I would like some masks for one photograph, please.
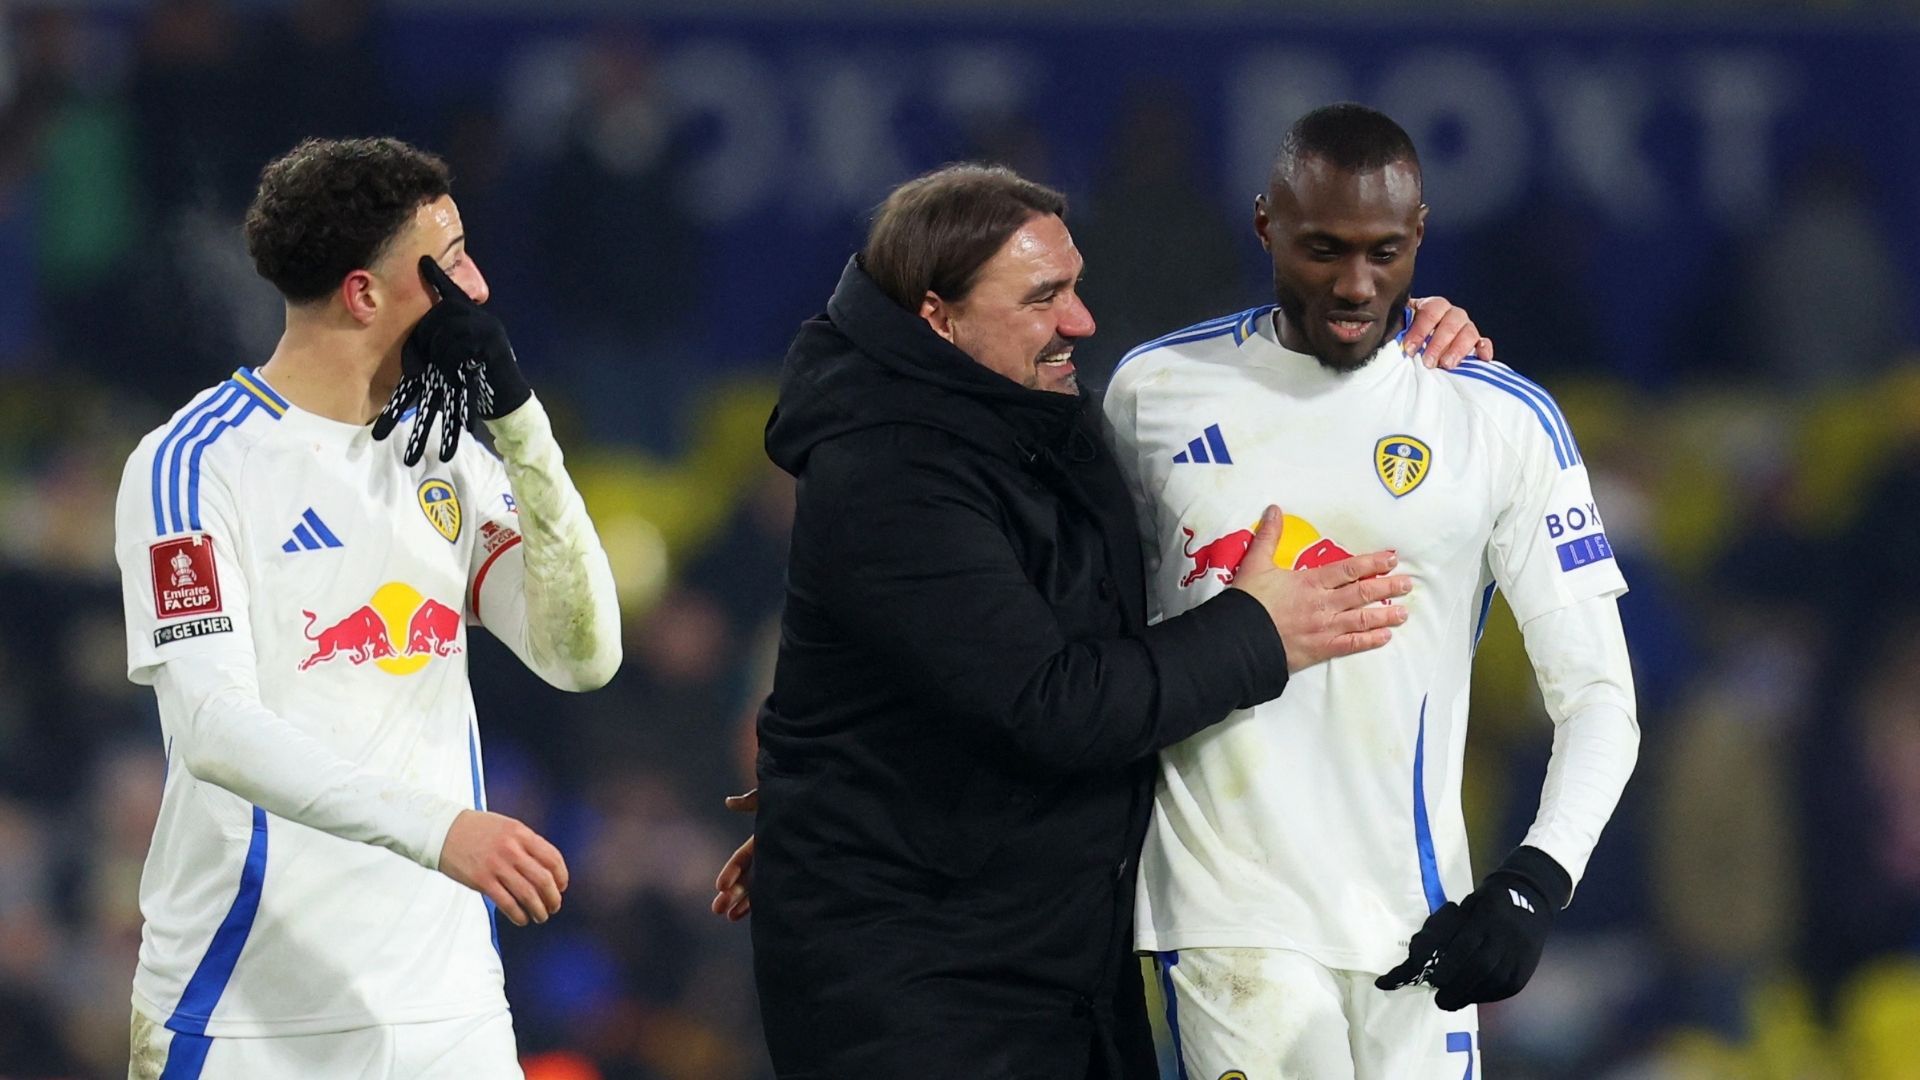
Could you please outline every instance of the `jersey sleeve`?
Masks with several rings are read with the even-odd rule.
[[[1577,884],[1636,764],[1640,738],[1630,660],[1616,605],[1612,598],[1592,597],[1527,622],[1523,627],[1524,643],[1556,732],[1536,818],[1523,843],[1551,855]]]
[[[466,806],[408,782],[372,770],[342,756],[261,703],[257,666],[250,641],[237,641],[205,655],[172,658],[152,669],[150,678],[172,722],[168,730],[171,758],[198,780],[221,788],[279,817],[349,840],[384,847],[429,869],[436,869],[448,830]]]
[[[470,624],[487,625],[482,596],[496,599],[494,614],[499,617],[504,594],[508,591],[502,583],[518,580],[522,574],[524,553],[517,501],[501,462],[490,453],[477,453],[471,466],[473,477],[471,487],[478,497],[475,543],[468,571],[467,619]]]
[[[170,460],[165,441],[148,440],[129,458],[116,503],[115,548],[122,581],[130,679],[151,686],[156,666],[173,659],[217,651],[233,639],[251,642],[248,587],[244,569],[244,540],[221,457],[212,457],[192,472],[190,487],[174,480],[179,466]]]
[[[582,499],[572,482],[537,395],[508,415],[488,423],[502,457],[483,454],[478,471],[482,502],[478,537],[469,571],[468,618],[484,626],[541,678],[561,690],[582,691],[601,687],[612,678],[621,661],[620,624],[616,590],[608,559]]]
[[[1488,548],[1489,565],[1519,624],[1594,597],[1617,596],[1628,589],[1608,540],[1586,468],[1566,423],[1543,390],[1536,398],[1523,399],[1532,407],[1506,418],[1494,413],[1487,419],[1499,427],[1510,457],[1502,483],[1505,491]]]
[[[383,846],[433,869],[449,826],[464,806],[351,763],[261,704],[249,609],[243,528],[229,484],[230,457],[208,456],[181,482],[173,481],[173,462],[143,446],[128,462],[116,507],[116,551],[121,570],[129,649],[129,677],[154,688],[165,706],[172,758],[197,779],[220,787],[274,815],[348,839]]]

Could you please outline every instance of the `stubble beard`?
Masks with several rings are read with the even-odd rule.
[[[1363,368],[1377,356],[1394,326],[1394,319],[1403,319],[1411,291],[1410,284],[1389,308],[1381,330],[1379,339],[1351,358],[1325,355],[1318,351],[1309,352],[1323,368],[1338,374],[1349,374]],[[1306,320],[1306,304],[1299,294],[1285,285],[1276,271],[1274,283],[1276,301],[1282,314],[1307,341],[1311,349],[1315,336],[1309,332]]]

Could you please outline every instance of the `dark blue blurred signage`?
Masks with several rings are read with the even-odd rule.
[[[1281,133],[1296,114],[1329,100],[1356,99],[1386,110],[1411,131],[1424,154],[1431,222],[1420,282],[1424,290],[1460,289],[1487,248],[1544,216],[1566,224],[1566,271],[1584,303],[1608,314],[1610,347],[1626,358],[1665,355],[1665,341],[1727,251],[1762,235],[1810,165],[1856,164],[1863,198],[1890,230],[1910,280],[1920,279],[1910,211],[1920,198],[1920,32],[1691,29],[1530,19],[1522,28],[1434,22],[1326,21],[1175,24],[881,22],[674,21],[623,24],[511,20],[478,23],[414,17],[398,25],[405,82],[449,101],[492,82],[510,135],[520,144],[550,151],[604,56],[620,53],[646,68],[660,92],[656,110],[634,105],[634,124],[666,124],[679,151],[678,201],[708,232],[707,269],[731,283],[703,298],[711,345],[730,361],[779,352],[796,318],[819,307],[872,204],[896,181],[982,146],[999,148],[1083,200],[1113,168],[1115,128],[1144,95],[1186,112],[1203,187],[1193,192],[1241,223]],[[1249,237],[1246,291],[1218,302],[1227,312],[1263,300],[1257,250]]]

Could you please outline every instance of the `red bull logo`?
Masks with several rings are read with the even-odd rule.
[[[1226,584],[1232,583],[1254,537],[1254,530],[1243,529],[1232,532],[1209,542],[1195,550],[1190,547],[1196,535],[1193,530],[1182,526],[1181,530],[1187,537],[1182,553],[1195,564],[1180,582],[1182,588],[1188,587],[1211,572],[1216,573],[1219,581]]]
[[[310,611],[301,612],[308,619],[303,634],[314,646],[314,651],[297,665],[300,671],[342,657],[355,667],[369,662],[393,675],[411,675],[436,657],[445,657],[461,652],[462,616],[458,610],[427,597],[403,582],[389,582],[378,589],[369,601],[345,617],[315,632],[316,614]]]
[[[459,613],[435,600],[427,599],[413,614],[408,624],[407,641],[408,655],[429,654],[444,657],[460,651],[458,640],[461,624]]]
[[[1232,584],[1253,540],[1254,528],[1236,530],[1209,542],[1196,549],[1191,546],[1197,534],[1182,525],[1181,531],[1187,536],[1181,551],[1194,564],[1180,580],[1180,586],[1185,589],[1212,572],[1221,583]],[[1334,540],[1323,537],[1317,528],[1302,518],[1286,513],[1275,554],[1275,565],[1297,571],[1326,565],[1350,557],[1350,553]]]

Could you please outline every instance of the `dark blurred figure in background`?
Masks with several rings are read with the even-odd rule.
[[[249,199],[263,139],[261,102],[267,100],[256,40],[259,29],[243,22],[223,0],[162,0],[147,13],[130,89],[139,140],[138,170],[151,211],[164,218],[195,207],[232,220]]]
[[[395,133],[395,113],[382,64],[381,39],[375,17],[375,0],[297,0],[271,24],[259,54],[268,69],[263,78],[273,92],[255,106],[265,142],[261,156],[303,136],[346,138]],[[462,177],[462,191],[469,186]]]
[[[1816,991],[1829,1000],[1852,971],[1871,961],[1920,950],[1920,645],[1920,625],[1905,608],[1920,594],[1920,569],[1907,557],[1886,558],[1887,552],[1904,552],[1920,532],[1920,480],[1911,463],[1920,446],[1919,426],[1906,438],[1890,445],[1864,487],[1870,495],[1842,536],[1833,564],[1871,566],[1873,571],[1807,586],[1817,601],[1817,625],[1828,627],[1826,678],[1809,704],[1819,721],[1804,729],[1799,756],[1802,828],[1826,841],[1810,847],[1800,887],[1830,915],[1807,925],[1805,955]],[[1863,636],[1858,613],[1881,604],[1891,597],[1903,618]],[[1823,559],[1827,554],[1814,548],[1808,555]]]
[[[129,92],[134,108],[137,174],[142,182],[144,227],[128,280],[131,303],[148,340],[166,340],[171,348],[147,352],[120,373],[142,391],[164,399],[180,399],[205,382],[206,374],[232,367],[239,357],[266,355],[275,336],[273,293],[253,275],[231,229],[249,199],[259,163],[267,157],[264,102],[272,100],[259,44],[262,28],[237,16],[223,0],[165,0],[146,14]]]
[[[582,97],[568,123],[563,149],[542,177],[536,212],[548,294],[565,333],[554,354],[579,380],[599,382],[601,389],[580,403],[592,434],[601,439],[639,439],[652,450],[669,451],[678,446],[677,428],[707,359],[693,352],[681,335],[692,312],[703,258],[682,205],[680,148],[648,46],[643,40],[620,37],[595,45],[580,76]]]
[[[1532,200],[1475,232],[1465,249],[1470,253],[1462,293],[1473,298],[1475,314],[1486,326],[1499,328],[1501,348],[1507,356],[1519,357],[1529,379],[1559,384],[1568,378],[1584,378],[1605,367],[1601,347],[1606,338],[1591,300],[1578,286],[1593,232],[1585,217],[1572,207],[1547,200]]]
[[[1102,386],[1127,349],[1169,331],[1219,314],[1243,293],[1238,230],[1212,199],[1194,197],[1213,185],[1202,171],[1193,106],[1181,88],[1150,80],[1133,83],[1108,140],[1109,150],[1078,235],[1089,265],[1088,296],[1100,305],[1103,330],[1075,355],[1089,384]]]
[[[1771,384],[1816,389],[1880,373],[1895,354],[1910,314],[1902,299],[1912,293],[1893,257],[1893,240],[1879,224],[1866,167],[1854,152],[1827,144],[1808,154],[1785,186],[1783,205],[1757,234],[1747,256],[1741,259],[1746,287],[1735,313],[1743,344],[1753,351],[1754,372]]]
[[[1912,288],[1895,257],[1895,243],[1883,227],[1870,173],[1857,151],[1843,145],[1823,144],[1804,154],[1782,185],[1781,205],[1745,233],[1724,239],[1674,323],[1675,356],[1668,361],[1681,378],[1714,380],[1741,379],[1813,393],[1826,392],[1884,372],[1907,340]]]
[[[0,245],[10,245],[20,235],[3,223],[26,224],[31,250],[16,261],[21,270],[32,268],[32,281],[0,291],[0,352],[33,353],[35,344],[21,337],[36,320],[51,354],[70,361],[90,378],[143,384],[141,375],[129,374],[141,335],[129,320],[103,320],[91,316],[123,295],[123,272],[137,248],[140,223],[132,112],[118,95],[104,37],[73,13],[58,9],[41,9],[19,19],[18,85],[12,103],[0,116]]]

